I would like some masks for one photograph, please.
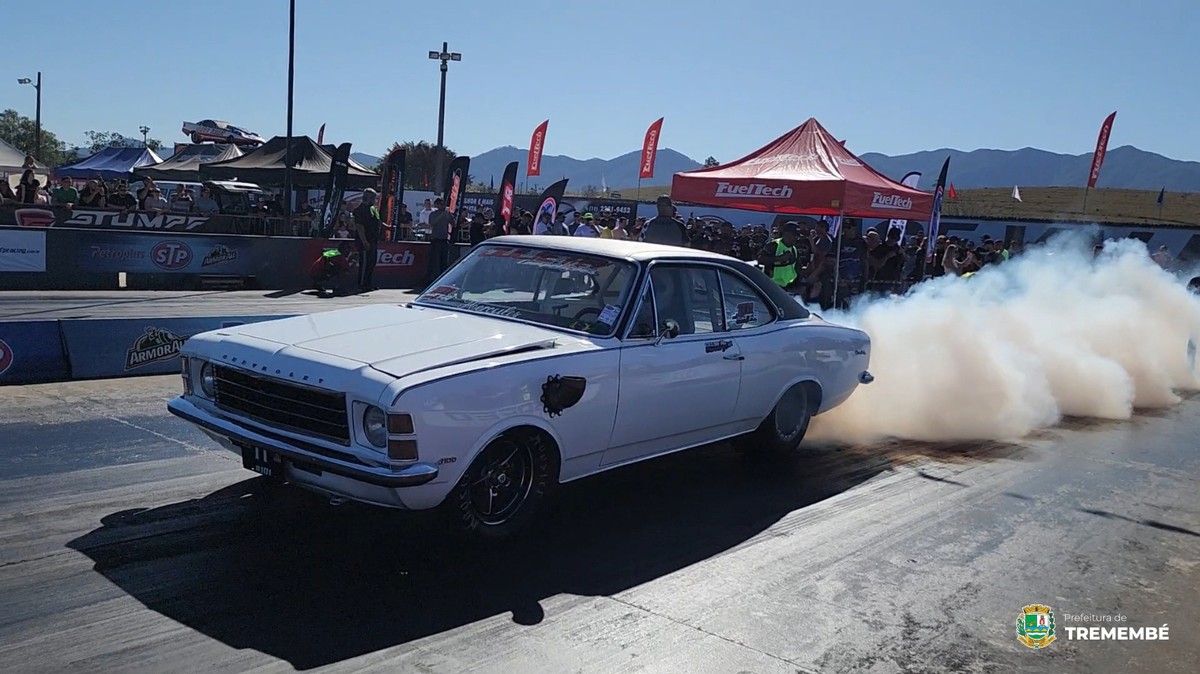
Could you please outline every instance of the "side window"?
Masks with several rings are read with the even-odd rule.
[[[629,336],[636,339],[657,338],[655,311],[652,286],[648,285],[642,295],[642,299]]]
[[[651,271],[651,278],[654,298],[660,328],[668,318],[678,323],[681,335],[721,332],[725,330],[725,322],[722,314],[717,270],[673,265],[658,265]]]
[[[749,329],[765,325],[773,321],[775,317],[770,308],[763,300],[760,294],[745,281],[734,274],[722,271],[721,275],[725,312],[728,328],[732,331]]]

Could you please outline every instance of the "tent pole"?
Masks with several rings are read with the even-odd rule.
[[[845,226],[844,217],[844,210],[838,215],[838,228],[837,237],[835,243],[835,275],[833,293],[833,303],[835,309],[839,306],[838,297],[840,277],[840,266],[842,235]]]

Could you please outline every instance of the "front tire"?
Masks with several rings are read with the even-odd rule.
[[[741,446],[748,455],[756,458],[783,459],[793,457],[797,454],[811,421],[814,404],[813,394],[807,384],[802,383],[794,386],[785,392],[771,412],[755,431],[740,442]]]
[[[536,520],[555,481],[553,473],[554,459],[553,450],[542,434],[528,430],[517,430],[502,434],[487,445],[473,461],[442,505],[456,531],[471,538],[490,540],[510,540],[523,532]]]

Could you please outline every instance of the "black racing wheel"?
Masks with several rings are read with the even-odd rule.
[[[515,430],[497,437],[477,456],[442,505],[459,532],[477,538],[497,540],[510,538],[522,532],[536,517],[541,505],[555,481],[553,450],[540,433],[528,430]]]

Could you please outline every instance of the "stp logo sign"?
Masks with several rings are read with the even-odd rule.
[[[170,240],[160,242],[151,249],[151,259],[155,265],[165,270],[172,271],[184,268],[193,260],[193,254],[189,246],[179,241]]]
[[[13,351],[5,341],[0,340],[0,375],[2,375],[13,365],[15,358]]]

